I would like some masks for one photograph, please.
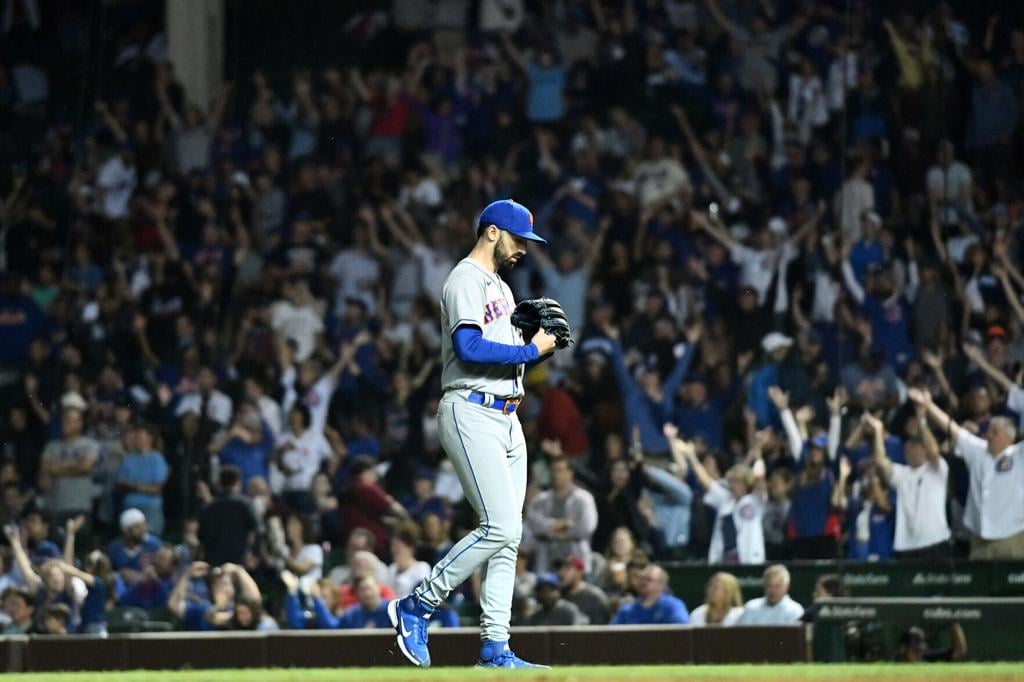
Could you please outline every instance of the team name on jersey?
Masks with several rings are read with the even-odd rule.
[[[504,298],[499,298],[491,301],[485,305],[484,323],[488,324],[497,319],[509,314],[511,309],[508,301]]]

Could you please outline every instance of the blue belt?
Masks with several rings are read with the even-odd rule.
[[[499,410],[504,414],[511,414],[515,412],[523,398],[515,398],[501,399],[489,394],[474,391],[469,394],[468,398],[469,402]]]

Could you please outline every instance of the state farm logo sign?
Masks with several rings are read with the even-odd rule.
[[[912,584],[916,586],[925,586],[968,585],[972,584],[973,580],[972,574],[966,573],[916,573],[912,580]]]
[[[865,573],[861,574],[843,574],[843,583],[848,586],[888,586],[890,583],[890,576],[887,574],[873,573]]]
[[[851,619],[872,619],[877,617],[877,611],[876,607],[855,605],[856,606],[836,605],[824,605],[819,612],[820,618]]]

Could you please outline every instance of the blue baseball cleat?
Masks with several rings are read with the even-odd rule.
[[[429,667],[431,662],[427,645],[429,619],[432,612],[421,605],[411,595],[402,599],[396,599],[389,602],[387,606],[387,611],[391,624],[396,630],[398,647],[408,660],[419,667]]]
[[[481,648],[480,656],[476,664],[475,668],[499,668],[522,669],[550,669],[550,666],[530,663],[520,658],[513,653],[506,642],[484,642]]]

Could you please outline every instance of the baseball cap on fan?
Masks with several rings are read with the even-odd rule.
[[[773,331],[763,337],[761,344],[764,351],[770,353],[791,346],[793,342],[791,338],[779,332]]]
[[[145,514],[140,510],[136,508],[129,508],[122,512],[119,519],[119,525],[122,531],[126,531],[133,526],[146,522]]]
[[[478,227],[485,227],[492,224],[518,237],[542,243],[548,242],[533,231],[534,221],[532,213],[524,206],[510,199],[494,201],[483,210],[478,221]]]

